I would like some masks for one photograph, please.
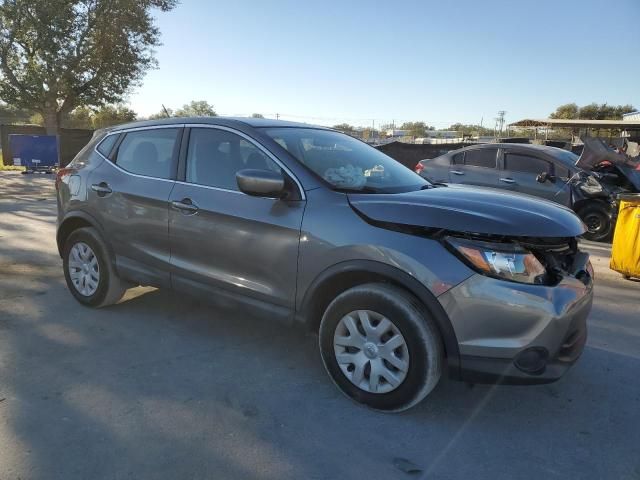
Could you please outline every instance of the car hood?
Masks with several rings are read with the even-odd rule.
[[[449,230],[459,232],[515,236],[554,237],[574,237],[585,233],[584,223],[570,210],[555,203],[526,195],[503,192],[496,189],[450,185],[449,186],[398,194],[349,194],[349,200],[352,206],[357,212],[371,221]]]

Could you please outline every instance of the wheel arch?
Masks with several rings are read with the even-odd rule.
[[[110,245],[106,240],[103,229],[100,224],[93,216],[86,212],[82,211],[74,211],[67,214],[60,223],[57,229],[56,238],[58,252],[61,257],[66,240],[72,232],[80,228],[89,227],[95,228],[99,233],[111,254],[113,253]]]
[[[458,378],[460,364],[458,342],[452,325],[445,311],[433,293],[416,279],[404,271],[395,267],[371,260],[355,260],[340,263],[326,269],[315,278],[307,289],[297,312],[297,319],[313,331],[317,331],[324,312],[331,301],[338,295],[348,289],[362,284],[376,282],[392,284],[407,291],[417,298],[431,314],[435,321],[441,336],[449,369],[450,376]]]

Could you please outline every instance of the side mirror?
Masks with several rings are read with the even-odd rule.
[[[549,176],[548,172],[542,172],[536,177],[536,181],[539,183],[544,183],[548,180],[550,180],[550,174]]]
[[[236,180],[240,191],[248,195],[261,197],[276,198],[281,198],[285,196],[285,180],[282,174],[270,170],[256,169],[244,169],[236,172]]]

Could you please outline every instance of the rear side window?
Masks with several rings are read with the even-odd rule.
[[[131,173],[152,177],[167,179],[171,178],[174,152],[180,128],[157,129],[128,132],[118,148],[115,162],[118,166]]]
[[[465,155],[465,164],[471,166],[483,167],[488,168],[496,168],[497,149],[478,149],[467,151]]]
[[[452,163],[455,165],[463,165],[464,163],[464,152],[460,152],[462,153],[455,154],[452,158]]]
[[[97,148],[98,151],[104,156],[108,158],[110,153],[118,138],[118,134],[114,134],[108,136],[101,141]]]
[[[537,174],[544,172],[550,173],[550,164],[548,161],[528,155],[516,153],[505,153],[505,170]]]

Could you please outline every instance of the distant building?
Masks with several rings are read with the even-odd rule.
[[[409,131],[407,130],[393,129],[389,129],[384,132],[384,134],[388,137],[402,137],[409,136]]]
[[[640,121],[640,111],[634,111],[636,112],[626,113],[628,114],[623,114],[623,121]]]

